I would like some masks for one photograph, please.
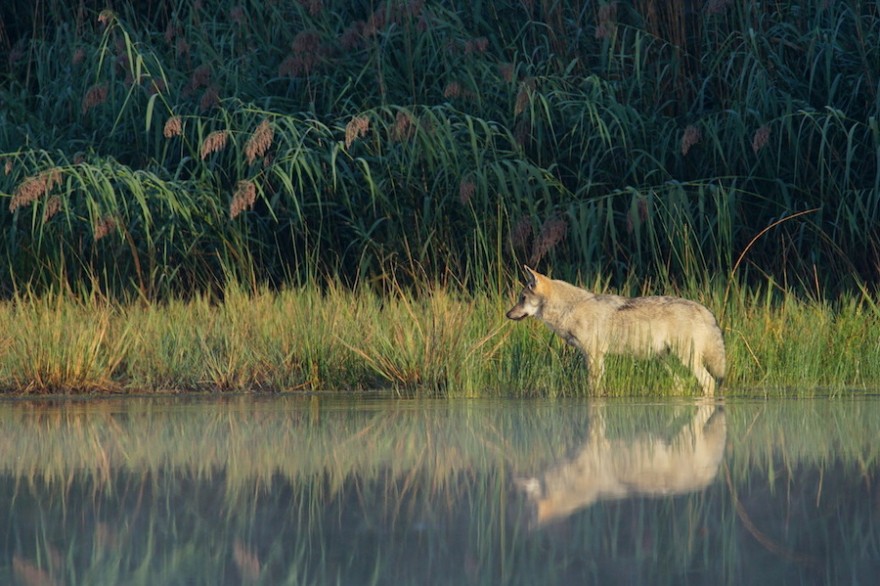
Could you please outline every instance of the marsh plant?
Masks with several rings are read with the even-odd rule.
[[[860,2],[630,2],[438,2],[427,0],[320,1],[79,2],[9,0],[2,8],[0,82],[0,230],[3,236],[0,282],[4,293],[54,290],[159,298],[174,294],[221,289],[229,279],[254,286],[338,279],[347,284],[458,280],[472,286],[504,287],[520,261],[556,267],[559,276],[601,275],[618,285],[633,275],[668,285],[730,277],[749,284],[771,278],[787,287],[834,295],[856,283],[875,283],[880,262],[880,190],[877,82],[880,15],[875,4]]]

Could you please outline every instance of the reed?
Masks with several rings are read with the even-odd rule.
[[[548,4],[502,0],[491,4],[383,1],[364,4],[332,2],[269,3],[258,11],[230,0],[118,3],[112,12],[91,1],[32,3],[10,0],[0,37],[7,54],[0,69],[0,100],[9,106],[0,115],[0,229],[5,239],[0,284],[4,296],[27,290],[162,299],[184,293],[217,291],[231,276],[248,286],[300,284],[329,275],[347,284],[370,282],[385,290],[395,282],[444,283],[453,275],[468,286],[498,291],[505,284],[505,268],[533,259],[571,277],[581,273],[609,278],[618,288],[633,277],[650,278],[675,288],[708,275],[729,275],[742,252],[749,249],[733,278],[744,285],[760,285],[768,278],[800,292],[819,290],[833,302],[839,293],[875,286],[880,257],[877,82],[880,18],[874,5],[858,2],[705,3],[668,6],[660,2]]]

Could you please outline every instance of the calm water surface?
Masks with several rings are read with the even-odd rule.
[[[710,402],[564,401],[449,401],[313,397],[236,397],[221,399],[124,399],[0,403],[0,584],[715,584],[878,584],[880,566],[880,398]]]

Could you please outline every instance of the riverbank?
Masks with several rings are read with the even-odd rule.
[[[514,293],[462,293],[445,287],[417,294],[401,292],[387,294],[329,286],[253,292],[228,287],[222,300],[205,296],[159,303],[118,303],[58,296],[20,297],[0,304],[0,387],[5,393],[34,394],[58,393],[273,392],[388,390],[446,396],[580,396],[592,394],[581,357],[534,320],[514,324],[503,317]],[[852,295],[833,303],[803,299],[768,287],[758,291],[725,291],[721,289],[676,293],[701,301],[716,313],[725,335],[728,357],[728,377],[722,392],[728,396],[763,388],[768,394],[844,392],[880,387],[880,321],[876,301],[866,294]],[[649,360],[609,359],[605,395],[694,395],[699,392],[690,374],[672,359]]]

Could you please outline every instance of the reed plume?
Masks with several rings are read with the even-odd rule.
[[[274,129],[268,120],[263,120],[258,126],[245,145],[245,153],[248,163],[252,164],[256,158],[264,156],[273,143],[274,137]]]
[[[52,190],[54,186],[60,184],[62,175],[60,168],[54,168],[43,172],[38,175],[26,178],[18,187],[9,205],[9,211],[13,212],[17,209],[28,205],[40,198],[45,194]]]
[[[163,136],[167,139],[182,135],[182,122],[180,116],[175,115],[169,118],[166,122],[163,129]],[[204,156],[202,156],[203,160]]]
[[[345,145],[347,149],[350,148],[351,144],[357,139],[365,136],[369,129],[370,123],[369,118],[365,116],[354,116],[347,124],[345,130]]]
[[[752,144],[753,152],[756,154],[765,147],[769,140],[770,136],[770,130],[768,126],[764,125],[758,128],[753,137]]]
[[[681,155],[686,156],[692,147],[700,142],[703,137],[699,128],[693,125],[688,125],[685,130],[681,140]]]
[[[547,253],[566,237],[568,230],[568,223],[562,218],[555,217],[547,220],[542,227],[541,232],[534,242],[533,250],[530,259],[531,266],[536,266]]]
[[[256,187],[253,182],[246,180],[242,180],[237,182],[235,191],[230,206],[230,219],[234,219],[242,212],[253,207],[256,200]]]
[[[82,101],[81,110],[82,115],[86,115],[91,109],[105,102],[108,95],[108,88],[106,84],[98,84],[90,87],[87,91]]]
[[[93,241],[97,242],[108,235],[118,227],[119,223],[116,217],[111,214],[107,214],[100,218],[94,227]]]
[[[221,151],[225,149],[227,143],[228,133],[226,130],[212,131],[205,139],[202,145],[200,153],[201,159],[204,160],[213,153]]]

